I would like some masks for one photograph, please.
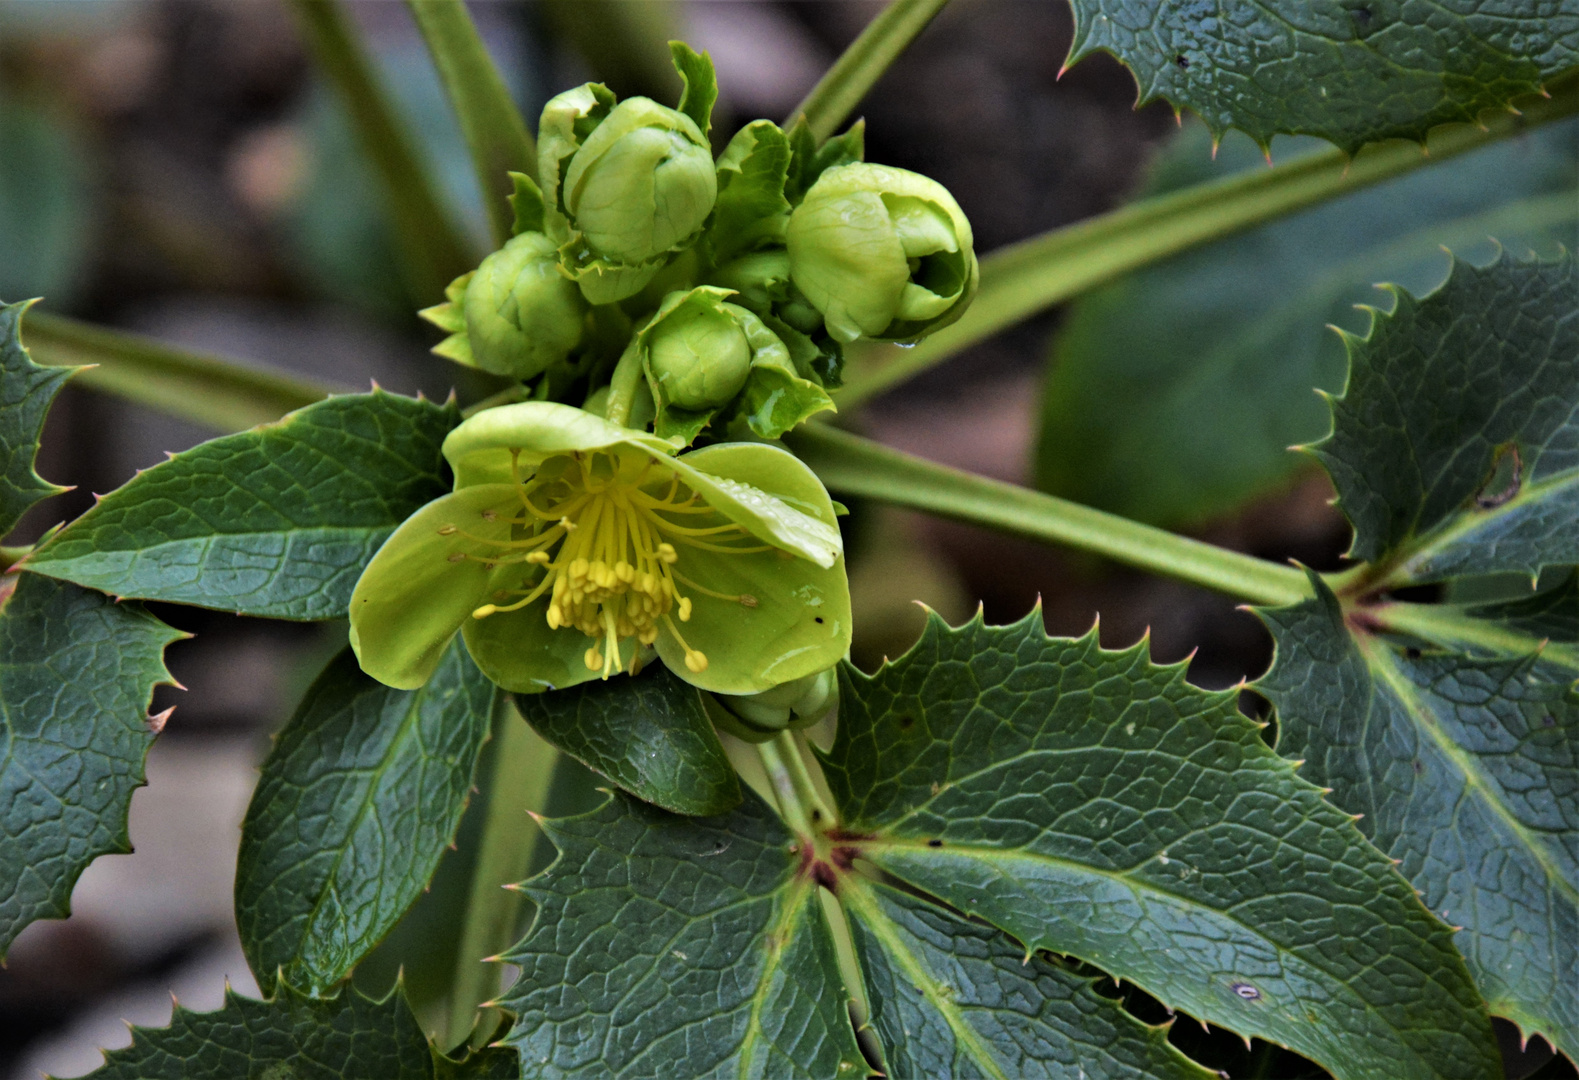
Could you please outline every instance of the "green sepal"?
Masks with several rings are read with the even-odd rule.
[[[684,86],[677,110],[691,118],[705,137],[711,131],[711,113],[718,96],[716,73],[709,54],[705,52],[699,54],[683,41],[671,40],[668,44],[675,69],[679,74]]]
[[[512,236],[527,232],[545,232],[545,207],[543,193],[534,179],[523,173],[512,171],[508,173],[513,185],[513,192],[508,200],[513,211]]]
[[[35,470],[39,440],[50,406],[62,386],[78,368],[36,365],[21,340],[21,317],[35,301],[29,301],[0,305],[0,539],[10,532],[27,509],[40,500],[69,489],[44,481]]]
[[[569,225],[565,215],[562,197],[563,178],[571,159],[584,141],[617,104],[617,98],[605,85],[588,83],[555,96],[546,103],[541,114],[538,132],[538,177],[544,209],[544,232],[562,244],[569,239]]]
[[[713,264],[722,265],[740,254],[765,244],[782,243],[791,207],[784,194],[791,160],[790,142],[781,129],[770,120],[757,120],[738,130],[717,161],[718,193],[712,220],[706,234]]]
[[[640,799],[681,815],[712,815],[726,812],[741,802],[741,787],[703,706],[702,693],[660,664],[651,664],[634,678],[587,682],[575,688],[551,694],[519,695],[514,700],[523,717],[545,740]]]
[[[807,192],[825,170],[832,167],[864,160],[864,119],[858,119],[841,135],[833,137],[820,145],[803,117],[798,119],[788,134],[792,154],[788,169],[784,194],[792,206],[799,204]]]
[[[469,367],[477,367],[466,326],[464,307],[465,290],[477,271],[473,270],[457,277],[445,288],[446,302],[418,311],[419,316],[445,332],[447,336],[430,350],[434,354]]]

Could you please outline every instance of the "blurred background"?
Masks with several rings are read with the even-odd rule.
[[[459,371],[426,352],[440,336],[412,313],[438,298],[406,295],[375,179],[332,88],[317,75],[283,0],[0,0],[0,299],[44,298],[39,307],[352,388],[446,395]],[[1323,476],[1285,447],[1321,436],[1327,415],[1313,388],[1341,389],[1344,350],[1327,322],[1363,333],[1377,280],[1427,291],[1446,275],[1445,245],[1473,260],[1491,256],[1493,234],[1518,253],[1575,244],[1579,128],[1545,129],[1168,262],[998,336],[844,419],[876,439],[935,460],[1052,492],[1268,557],[1335,569],[1348,540]],[[76,886],[71,919],[30,926],[0,972],[0,1078],[82,1075],[129,1038],[123,1022],[165,1024],[172,995],[195,1010],[219,1007],[226,983],[252,993],[229,910],[238,826],[269,739],[317,671],[345,642],[344,626],[301,626],[160,606],[159,616],[196,636],[169,649],[169,667],[186,689],[161,688],[154,709],[176,706],[131,807],[135,854],[100,858]],[[981,253],[1112,208],[1132,196],[1264,164],[1261,151],[1233,135],[1215,150],[1203,129],[1159,104],[1136,109],[1134,80],[1112,59],[1097,55],[1059,77],[1073,25],[1058,0],[955,0],[865,101],[868,158],[925,172],[951,188],[973,223]],[[1188,660],[1193,681],[1220,688],[1262,673],[1271,643],[1257,621],[1224,598],[999,534],[872,506],[857,508],[850,540],[858,664],[872,666],[913,642],[928,606],[957,623],[981,605],[989,622],[1018,620],[1039,601],[1050,632],[1080,635],[1100,616],[1103,644],[1124,646],[1148,634],[1157,661]],[[784,117],[882,5],[866,0],[500,0],[471,5],[485,39],[529,118],[553,92],[590,79],[672,103],[680,88],[661,43],[676,36],[712,53],[724,95],[714,125],[719,146],[745,120]],[[26,543],[149,465],[214,433],[68,386],[48,421],[40,473],[77,490],[37,506],[7,542]],[[487,227],[466,150],[405,5],[391,1],[349,5],[435,181],[482,254]],[[1518,1056],[1512,1038],[1510,1075],[1527,1076],[1549,1053]],[[1278,161],[1314,148],[1291,138],[1273,146]]]

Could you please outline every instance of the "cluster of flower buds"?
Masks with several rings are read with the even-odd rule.
[[[534,385],[535,397],[575,402],[685,447],[698,438],[776,438],[818,411],[832,409],[846,345],[859,339],[911,343],[958,318],[972,297],[979,275],[969,223],[948,191],[925,176],[863,162],[862,126],[820,145],[803,122],[786,131],[764,119],[742,128],[715,161],[708,141],[716,86],[709,59],[675,42],[671,46],[686,89],[676,108],[640,96],[622,101],[601,84],[587,84],[552,97],[540,117],[536,179],[515,174],[516,236],[448,289],[448,301],[423,313],[450,334],[436,351],[458,361]]]
[[[363,574],[351,605],[351,636],[365,671],[393,686],[421,686],[457,632],[488,677],[510,691],[533,692],[637,670],[655,656],[680,678],[713,695],[717,724],[751,740],[814,723],[833,708],[837,693],[833,668],[850,643],[849,597],[835,507],[818,478],[793,455],[769,442],[833,403],[847,344],[860,339],[910,343],[960,317],[979,280],[969,223],[945,188],[915,173],[864,163],[862,126],[820,145],[803,121],[787,131],[764,119],[745,126],[714,161],[708,137],[716,86],[711,61],[677,42],[671,45],[686,90],[675,109],[591,83],[555,96],[543,109],[536,178],[515,174],[513,238],[447,288],[447,301],[422,313],[449,334],[435,352],[525,385],[513,403],[484,410],[452,431],[444,446],[457,488],[412,516],[392,535]]]

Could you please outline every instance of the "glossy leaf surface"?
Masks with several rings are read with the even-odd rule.
[[[1115,653],[1100,649],[1093,633],[1080,640],[1047,638],[1037,612],[1013,627],[989,628],[977,621],[952,631],[934,617],[917,647],[870,678],[845,670],[838,735],[825,767],[854,855],[1010,933],[1026,946],[1078,957],[1146,990],[1166,1004],[1232,1030],[1285,1044],[1343,1077],[1483,1077],[1499,1067],[1489,1021],[1447,930],[1349,821],[1265,745],[1255,724],[1236,711],[1236,691],[1206,692],[1186,684],[1182,666],[1156,667],[1141,645]]]
[[[236,883],[236,910],[243,946],[260,985],[268,986],[279,969],[293,985],[319,995],[330,988],[382,939],[426,887],[446,847],[451,843],[468,798],[479,751],[488,733],[496,690],[455,641],[423,688],[410,691],[392,689],[363,674],[349,648],[328,665],[274,743],[243,825]]]
[[[723,813],[740,803],[740,785],[701,702],[700,692],[671,673],[662,663],[652,663],[636,677],[622,676],[540,694],[517,695],[515,701],[522,715],[544,739],[640,799],[680,814],[707,815]]]
[[[1317,134],[1352,152],[1365,142],[1389,138],[1421,139],[1431,126],[1452,121],[1474,121],[1482,110],[1503,108],[1515,97],[1538,92],[1545,81],[1579,64],[1579,11],[1561,0],[1470,0],[1443,5],[1414,0],[1306,3],[1299,0],[1275,0],[1235,9],[1166,3],[1162,0],[1073,0],[1076,28],[1069,64],[1097,50],[1115,53],[1135,74],[1142,102],[1160,97],[1200,115],[1216,134],[1234,126],[1264,144],[1276,133]]]
[[[98,855],[131,851],[126,819],[133,790],[144,785],[144,760],[156,733],[146,713],[155,684],[171,682],[162,659],[165,646],[183,636],[134,604],[117,604],[98,592],[24,572],[0,580],[0,604],[0,847],[0,958],[20,930],[35,919],[66,917],[73,885],[86,866]]]
[[[1348,338],[1351,365],[1347,389],[1333,404],[1333,433],[1311,450],[1330,473],[1355,534],[1351,556],[1398,563],[1410,581],[1434,581],[1457,575],[1513,571],[1535,575],[1543,566],[1579,563],[1579,347],[1579,267],[1571,254],[1550,262],[1520,262],[1506,254],[1485,268],[1456,260],[1446,284],[1423,299],[1395,288],[1396,305],[1390,313],[1377,313],[1366,339]]]
[[[34,554],[29,568],[120,596],[185,603],[257,616],[309,620],[344,616],[357,576],[391,531],[413,512],[450,489],[439,446],[459,418],[458,407],[378,392],[337,397],[289,414],[279,422],[206,442],[142,473],[98,503]]]
[[[728,817],[684,819],[617,793],[601,808],[584,816],[543,823],[561,855],[545,874],[523,887],[540,908],[530,934],[503,958],[521,967],[520,979],[499,1001],[519,1018],[506,1041],[520,1052],[524,1077],[856,1077],[865,1067],[849,1024],[831,940],[811,881],[795,872],[800,864],[786,828],[752,795]]]

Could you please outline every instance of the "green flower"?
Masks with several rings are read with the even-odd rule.
[[[671,670],[701,689],[735,695],[754,694],[826,669],[845,655],[851,631],[848,589],[833,506],[821,483],[797,457],[774,445],[725,443],[676,457],[670,443],[565,405],[533,402],[488,409],[453,430],[443,448],[456,473],[456,490],[413,514],[383,545],[359,580],[351,602],[351,639],[365,672],[390,685],[409,689],[425,682],[458,629],[483,672],[507,690],[529,693],[636,670],[652,648]]]
[[[613,95],[599,84],[589,84],[551,98],[542,113],[539,165],[550,233],[560,243],[564,264],[592,303],[611,303],[638,293],[655,275],[667,256],[694,242],[714,205],[718,186],[710,147],[704,134],[689,116],[640,96],[615,104]]]
[[[478,269],[457,279],[447,290],[449,303],[422,311],[422,315],[451,334],[434,352],[487,371],[523,380],[533,378],[570,355],[583,342],[588,306],[575,284],[559,271],[557,246],[541,232],[523,232],[483,260]]]
[[[969,223],[950,193],[937,182],[906,170],[854,162],[825,170],[790,217],[786,240],[793,283],[823,315],[829,334],[846,343],[861,337],[910,343],[958,319],[973,296],[980,275]]]

